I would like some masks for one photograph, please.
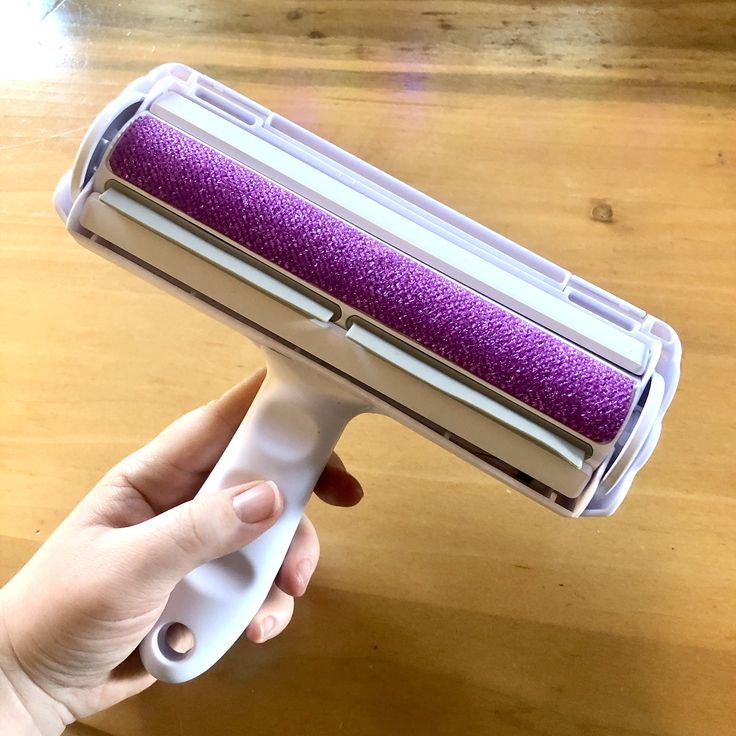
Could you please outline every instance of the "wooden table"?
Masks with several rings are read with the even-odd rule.
[[[94,114],[130,80],[163,61],[180,60],[203,70],[405,180],[676,326],[685,346],[684,376],[659,447],[621,510],[613,519],[568,521],[551,514],[385,418],[365,416],[351,425],[339,448],[368,491],[364,504],[347,512],[313,504],[310,511],[321,532],[324,560],[287,633],[263,648],[240,643],[211,673],[183,686],[160,686],[68,730],[72,734],[493,734],[497,736],[727,736],[736,732],[736,514],[734,427],[736,240],[736,4],[732,2],[443,2],[350,0],[310,2],[39,2],[3,5],[0,53],[0,262],[2,355],[0,389],[0,577],[5,580],[17,570],[104,470],[180,413],[212,397],[260,365],[260,354],[241,337],[74,245],[51,208],[50,196]]]

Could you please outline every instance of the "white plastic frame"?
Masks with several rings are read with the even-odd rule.
[[[442,237],[447,246],[439,252],[451,265],[444,269],[436,252],[422,255],[416,248],[410,254],[461,280],[469,265],[456,257],[458,251],[492,266],[494,273],[524,286],[507,302],[491,282],[475,284],[479,291],[617,365],[629,364],[641,390],[650,391],[647,403],[634,426],[629,426],[612,444],[594,445],[581,482],[543,483],[563,497],[550,499],[548,489],[542,492],[498,469],[506,464],[503,442],[494,446],[495,435],[482,443],[463,419],[454,423],[451,440],[441,430],[443,405],[428,418],[419,411],[401,411],[409,403],[427,407],[425,395],[415,402],[404,401],[407,392],[414,394],[413,384],[384,366],[371,366],[378,384],[371,393],[377,410],[396,416],[457,454],[461,454],[506,483],[563,515],[608,514],[617,509],[637,470],[653,450],[652,438],[672,397],[679,374],[680,344],[670,326],[433,200],[234,91],[181,64],[167,64],[136,81],[102,111],[84,139],[73,170],[57,189],[55,199],[59,212],[66,220],[74,198],[81,196],[68,225],[81,242],[133,271],[141,269],[118,255],[91,243],[78,222],[82,202],[93,191],[85,179],[92,157],[112,122],[128,108],[165,110],[171,123],[178,116],[180,124],[196,135],[196,122],[181,116],[192,111],[192,103],[207,114],[203,140],[242,160],[232,141],[233,129],[241,131],[250,151],[254,140],[291,157],[295,166],[308,165],[321,182],[326,177],[401,216],[409,222]],[[380,224],[363,221],[356,223],[399,248],[403,244],[380,230]],[[556,320],[549,321],[541,311],[551,297],[559,302]],[[527,462],[521,473],[538,479],[544,463],[536,462],[533,470]],[[314,195],[314,176],[303,177],[302,186],[312,191],[312,202],[326,204]],[[239,329],[262,342],[264,338],[235,318]],[[602,336],[615,335],[610,348],[595,349]],[[625,362],[637,354],[632,342],[641,346],[642,365]],[[491,465],[481,459],[484,452],[497,456],[502,462]],[[651,391],[653,376],[659,376],[663,391]],[[345,217],[349,209],[332,203],[330,209]],[[233,318],[215,308],[220,318],[232,323]],[[144,276],[162,286],[161,279],[147,272]],[[593,341],[582,335],[589,324]],[[364,355],[356,362],[378,362]],[[222,123],[212,131],[213,116]],[[208,309],[199,299],[193,300],[197,307]],[[193,301],[176,289],[177,296]],[[399,389],[387,393],[386,385]],[[305,337],[308,346],[315,338]],[[469,440],[459,444],[457,437]]]
[[[373,411],[389,415],[556,512],[568,516],[610,514],[619,506],[637,472],[652,452],[679,377],[680,341],[668,325],[466,218],[188,67],[171,63],[134,82],[98,116],[85,137],[74,166],[58,185],[54,202],[72,235],[83,245],[238,329],[268,350],[271,372],[246,420],[203,487],[203,494],[259,476],[277,480],[286,498],[286,513],[268,534],[232,556],[203,565],[177,586],[160,620],[140,648],[144,663],[155,676],[173,682],[189,679],[212,665],[238,637],[264,598],[282,560],[309,492],[346,422],[357,413]],[[330,212],[588,352],[630,376],[637,387],[628,420],[613,442],[596,444],[442,360],[254,255],[246,256],[232,242],[115,177],[106,164],[109,153],[124,126],[138,114],[154,114]],[[195,632],[196,648],[183,657],[166,648],[165,631],[172,622],[184,622]]]

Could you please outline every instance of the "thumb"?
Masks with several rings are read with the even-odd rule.
[[[251,542],[273,525],[283,511],[283,498],[275,483],[268,481],[256,481],[196,497],[127,530],[135,537],[133,544],[136,559],[133,565],[143,580],[172,587],[189,572],[205,562],[234,552]]]

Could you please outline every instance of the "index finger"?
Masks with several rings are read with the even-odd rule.
[[[144,497],[156,514],[190,499],[196,494],[219,459],[251,406],[265,377],[265,369],[260,371],[224,393],[221,397],[188,413],[175,421],[150,442],[114,468],[112,472],[123,477],[126,483]],[[315,487],[315,493],[328,503],[340,506],[353,506],[362,498],[363,492],[357,480],[347,472],[341,460],[333,453]]]
[[[188,413],[176,420],[145,446],[135,452],[113,469],[112,474],[122,476],[126,482],[143,496],[157,514],[192,498],[197,492],[227,446],[251,405],[265,377],[265,370],[262,369],[218,398]]]

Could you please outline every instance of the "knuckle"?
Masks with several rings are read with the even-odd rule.
[[[188,503],[182,510],[170,535],[172,540],[184,555],[197,561],[204,556],[207,546],[208,536],[204,530],[200,516],[197,512],[196,503]]]

